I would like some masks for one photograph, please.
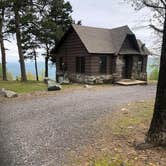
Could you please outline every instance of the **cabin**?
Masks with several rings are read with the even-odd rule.
[[[115,83],[123,79],[132,80],[136,80],[147,81],[147,70],[146,72],[147,64],[147,60],[150,53],[143,43],[139,40],[137,40],[135,35],[128,26],[124,26],[112,29],[97,28],[78,25],[72,25],[64,35],[57,46],[53,50],[53,54],[56,60],[56,65],[57,79],[62,76],[69,79],[71,82],[91,84]]]

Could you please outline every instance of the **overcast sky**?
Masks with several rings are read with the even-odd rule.
[[[124,3],[124,1],[122,0],[82,0],[84,1],[78,0],[68,0],[70,1],[73,8],[73,13],[72,15],[74,20],[79,21],[77,20],[81,20],[83,25],[90,26],[108,28],[112,28],[120,26],[127,25],[131,28],[136,35],[136,37],[142,40],[148,47],[152,47],[153,32],[148,28],[143,28],[139,29],[136,27],[144,26],[148,25],[147,17],[151,14],[150,13],[147,9],[145,9],[139,12],[137,12],[132,8],[130,4]],[[11,43],[5,43],[6,47],[6,48],[10,49],[7,52],[7,61],[13,62],[18,61],[18,55],[17,51],[16,42],[14,41]],[[43,60],[43,58],[39,58],[39,60]]]

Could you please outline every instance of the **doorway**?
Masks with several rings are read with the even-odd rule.
[[[133,57],[130,55],[125,55],[124,58],[124,65],[123,74],[123,78],[127,79],[131,79],[132,71],[133,61]]]

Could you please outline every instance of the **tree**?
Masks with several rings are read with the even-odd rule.
[[[27,79],[25,65],[25,58],[35,59],[36,76],[38,80],[37,61],[37,57],[36,59],[37,54],[36,49],[42,47],[45,49],[45,77],[48,77],[48,62],[51,55],[50,53],[51,49],[55,46],[69,26],[71,25],[72,21],[71,15],[72,9],[70,3],[63,0],[24,0],[4,0],[3,2],[7,2],[5,8],[6,12],[4,17],[8,19],[8,21],[5,26],[6,32],[9,34],[16,35],[16,39],[17,43],[19,58],[21,73],[21,80],[26,81]],[[3,43],[1,42],[2,48],[0,49],[4,50]],[[3,58],[6,56],[2,56]],[[7,63],[2,63],[5,64]]]
[[[37,54],[36,49],[39,48],[40,48],[39,42],[36,37],[35,35],[38,30],[34,24],[34,23],[38,21],[38,19],[36,15],[37,11],[36,9],[37,1],[35,0],[30,0],[29,6],[26,7],[26,10],[24,16],[24,21],[23,26],[24,24],[24,30],[22,32],[22,45],[24,56],[25,59],[29,59],[34,60],[35,64],[36,81],[39,81],[38,71],[37,58]],[[40,7],[38,6],[37,6],[38,8]],[[28,19],[28,23],[27,21]]]
[[[70,15],[72,11],[72,8],[69,2],[65,2],[64,0],[59,0],[53,1],[55,0],[49,0],[45,3],[41,0],[40,3],[43,2],[41,6],[43,6],[41,11],[40,9],[40,12],[42,17],[40,18],[37,24],[38,29],[36,32],[36,36],[37,38],[40,42],[45,50],[45,54],[43,54],[45,57],[45,77],[48,77],[48,62],[50,57],[51,57],[50,53],[53,47],[57,44],[64,33],[72,23],[72,19]]]
[[[35,45],[30,45],[32,46],[27,47],[29,46],[23,47],[29,49],[30,51],[26,53],[25,59],[29,59],[34,60],[35,66],[36,81],[39,81],[38,67],[37,62],[37,54],[36,49],[38,46],[35,47]]]
[[[6,8],[7,8],[7,13],[6,17],[8,17],[9,21],[7,25],[6,24],[7,32],[12,34],[16,34],[17,47],[18,49],[19,59],[21,74],[21,80],[23,81],[27,81],[26,71],[25,66],[24,58],[22,44],[22,31],[25,27],[26,26],[22,23],[25,23],[25,16],[24,16],[26,12],[26,8],[29,4],[29,0],[8,0],[8,4]],[[27,22],[29,21],[27,20],[26,20]]]
[[[165,9],[165,16],[163,32],[162,48],[161,53],[160,67],[158,84],[157,89],[157,91],[155,105],[153,117],[150,128],[148,134],[147,141],[154,144],[158,145],[162,145],[166,146],[166,81],[165,77],[166,73],[166,4],[163,0],[162,2]]]
[[[20,19],[20,15],[19,11],[20,12],[23,6],[24,8],[26,4],[27,5],[24,1],[20,0],[14,1],[16,0],[14,0],[13,4],[14,18],[15,24],[16,36],[18,51],[19,55],[19,59],[21,71],[21,80],[23,81],[27,81],[27,79],[25,65],[23,51],[22,47],[21,36],[20,23],[21,25]]]
[[[155,30],[160,33],[163,33],[162,43],[161,54],[159,77],[157,88],[156,99],[155,101],[154,112],[150,127],[148,133],[147,137],[146,142],[155,145],[159,145],[166,146],[166,78],[165,80],[166,72],[166,1],[164,0],[136,0],[138,1],[133,1],[136,6],[140,9],[143,7],[147,7],[151,9],[154,13],[154,18],[158,24],[156,25],[163,25],[163,29],[151,24],[151,27]]]
[[[7,76],[6,61],[6,55],[4,43],[4,32],[3,32],[5,17],[5,11],[6,3],[8,2],[4,1],[0,1],[0,44],[1,50],[2,66],[2,78],[3,80],[7,80]]]

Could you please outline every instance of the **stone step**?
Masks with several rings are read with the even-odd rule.
[[[145,85],[148,83],[146,81],[136,80],[127,79],[124,79],[117,81],[116,84],[125,86],[138,85]]]

